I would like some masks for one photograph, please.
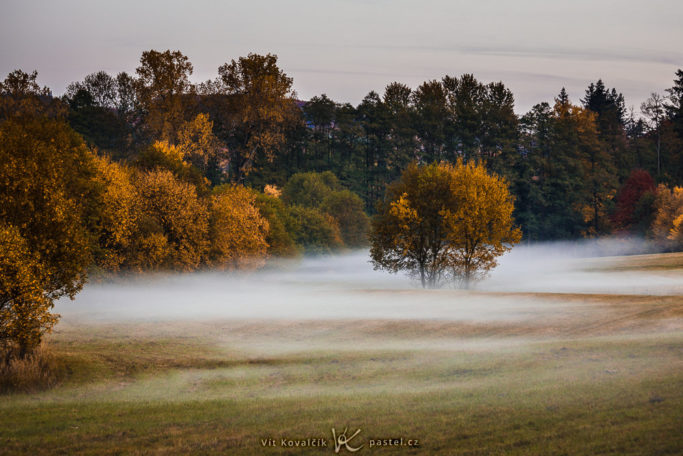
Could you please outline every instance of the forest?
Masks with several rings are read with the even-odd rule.
[[[331,100],[324,93],[307,101],[297,99],[292,80],[277,65],[277,56],[252,54],[219,66],[217,78],[197,85],[190,82],[194,66],[180,51],[146,51],[134,75],[97,72],[70,84],[65,95],[57,99],[36,83],[37,74],[14,71],[2,85],[4,119],[12,116],[9,100],[31,95],[40,101],[43,116],[59,120],[82,137],[85,144],[118,173],[166,171],[199,197],[225,192],[225,184],[245,186],[271,225],[270,253],[284,254],[302,250],[322,251],[362,243],[362,233],[345,233],[345,228],[358,223],[341,220],[330,205],[354,207],[354,218],[362,219],[355,194],[361,198],[364,211],[372,215],[386,188],[411,163],[454,162],[458,159],[484,161],[489,170],[506,178],[515,197],[515,219],[527,240],[571,239],[617,233],[645,235],[669,242],[677,238],[680,222],[674,223],[681,196],[677,188],[683,181],[683,70],[678,70],[666,94],[654,94],[637,110],[628,107],[623,95],[599,79],[588,86],[581,100],[570,100],[562,87],[552,103],[540,102],[524,115],[516,115],[513,94],[502,82],[482,83],[471,74],[428,81],[413,89],[397,81],[387,85],[382,93],[371,91],[358,106]],[[284,207],[270,197],[287,188],[281,201],[295,208],[289,223],[283,223]],[[315,221],[314,233],[296,232],[305,218],[307,227]],[[321,207],[327,191],[339,192]],[[336,219],[329,224],[324,220],[327,214]],[[310,195],[313,186],[321,194]]]

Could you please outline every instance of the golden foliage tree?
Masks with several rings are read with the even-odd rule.
[[[182,158],[196,167],[204,174],[206,174],[211,161],[218,162],[224,159],[225,148],[213,133],[213,123],[207,114],[199,113],[193,120],[183,123],[178,132],[178,147],[182,153]]]
[[[683,187],[675,187],[671,189],[661,183],[657,189],[655,201],[655,208],[656,212],[652,227],[652,232],[656,240],[669,245],[674,248],[680,248],[683,244]]]
[[[43,281],[46,277],[37,255],[31,251],[27,242],[16,227],[0,222],[0,346],[7,356],[16,347],[21,357],[39,344],[42,335],[51,329],[58,317],[50,312],[52,301],[44,292]]]
[[[258,268],[264,264],[268,246],[266,239],[269,228],[268,222],[261,214],[255,204],[256,194],[243,186],[231,185],[225,185],[216,188],[210,198],[209,206],[210,222],[209,228],[210,240],[209,260],[212,265],[219,268],[229,270]]]
[[[178,179],[168,170],[156,169],[151,171],[140,173],[135,182],[139,201],[139,227],[130,261],[132,267],[138,269],[168,269],[189,271],[197,268],[206,255],[208,244],[208,211],[203,201],[198,198],[195,187]]]
[[[185,160],[186,156],[185,150],[181,146],[165,141],[155,141],[140,154],[135,163],[136,167],[143,170],[150,171],[158,169],[165,169],[170,171],[179,179],[194,185],[197,191],[201,195],[205,195],[209,193],[209,181],[198,169]]]
[[[40,340],[40,335],[51,327],[56,317],[49,312],[55,299],[65,296],[74,297],[84,284],[86,277],[86,269],[91,261],[90,245],[91,199],[98,194],[92,155],[77,134],[61,121],[24,113],[19,117],[6,119],[0,123],[0,218],[2,229],[2,266],[0,272],[0,292],[2,307],[0,322],[4,338],[18,347],[22,355],[32,350]]]
[[[514,226],[512,215],[514,208],[513,199],[508,190],[508,183],[500,176],[488,174],[485,167],[481,164],[459,162],[449,170],[453,174],[450,183],[450,192],[458,203],[455,208],[443,208],[442,213],[445,222],[449,252],[448,262],[451,268],[453,278],[463,280],[465,285],[491,269],[497,265],[496,258],[509,250],[511,245],[521,240],[521,231]]]
[[[103,269],[111,271],[118,271],[130,253],[137,230],[139,221],[139,204],[137,192],[131,181],[131,170],[124,166],[105,157],[94,157],[94,163],[97,174],[96,180],[101,187],[101,191],[96,201],[99,206],[96,212],[97,222],[94,230],[95,236],[93,250],[95,264]]]
[[[378,204],[378,213],[372,222],[371,241],[371,256],[374,266],[394,273],[403,270],[420,280],[423,287],[436,287],[448,281],[462,281],[466,285],[471,280],[485,273],[496,265],[496,257],[508,250],[512,244],[519,242],[522,233],[514,226],[512,217],[513,203],[506,180],[497,176],[488,174],[484,165],[459,161],[456,165],[434,163],[423,167],[412,164],[405,170],[400,179],[388,187],[386,197]]]

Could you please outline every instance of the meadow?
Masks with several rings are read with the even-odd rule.
[[[359,433],[339,449],[339,455],[361,446],[358,454],[534,455],[680,455],[683,445],[683,254],[658,254],[589,259],[574,257],[553,265],[525,260],[500,265],[502,270],[473,290],[420,290],[402,277],[383,277],[354,256],[317,260],[244,278],[224,280],[218,275],[93,283],[74,301],[57,304],[62,317],[46,346],[55,374],[53,386],[36,390],[7,392],[0,396],[0,453],[33,455],[172,454],[335,454],[333,435]],[[327,446],[299,446],[316,439]]]

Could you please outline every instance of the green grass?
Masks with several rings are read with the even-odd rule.
[[[419,449],[400,447],[371,450],[393,454],[677,454],[683,444],[678,426],[682,420],[681,335],[676,332],[630,336],[595,336],[557,340],[487,340],[459,348],[443,335],[437,338],[422,334],[428,344],[416,350],[390,349],[402,335],[382,336],[377,350],[347,346],[331,349],[334,342],[354,333],[353,321],[330,330],[323,339],[331,344],[329,350],[295,351],[269,356],[231,352],[218,343],[219,330],[191,338],[125,336],[126,330],[114,327],[86,327],[65,329],[53,338],[52,348],[72,370],[59,387],[37,394],[16,394],[2,397],[0,408],[0,439],[7,454],[298,454],[290,449],[260,447],[261,438],[331,437],[330,428],[362,428],[361,439],[394,437],[415,438],[422,442]],[[319,452],[334,453],[326,447]]]

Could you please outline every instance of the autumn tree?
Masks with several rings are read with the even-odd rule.
[[[655,203],[656,212],[652,227],[652,233],[655,239],[662,244],[672,249],[678,249],[683,247],[683,187],[675,187],[672,189],[662,184],[657,187]]]
[[[639,214],[639,206],[644,204],[643,198],[649,193],[653,195],[655,190],[655,182],[649,173],[642,169],[634,169],[629,177],[624,183],[620,189],[616,197],[616,209],[612,217],[613,223],[618,229],[629,230],[634,226],[638,226],[641,221],[638,216],[648,215],[650,214]],[[649,225],[648,222],[643,225]]]
[[[51,330],[59,316],[48,311],[52,306],[52,300],[44,293],[43,282],[46,277],[45,271],[40,262],[39,256],[32,252],[27,240],[22,236],[17,227],[0,222],[0,351],[8,358],[16,348],[20,357],[25,356],[31,349],[39,344],[43,334]]]
[[[142,150],[136,160],[133,162],[136,168],[148,171],[163,169],[170,171],[179,179],[191,184],[195,187],[195,191],[202,195],[206,195],[210,192],[208,179],[202,174],[200,170],[187,161],[185,150],[181,147],[165,141],[156,141]]]
[[[139,223],[132,256],[128,260],[131,267],[142,270],[146,269],[159,270],[168,269],[186,271],[197,269],[206,255],[208,247],[208,210],[203,201],[198,198],[196,188],[191,184],[180,180],[170,171],[162,169],[154,169],[139,174],[134,181],[139,200]]]
[[[261,214],[255,204],[256,193],[242,186],[232,185],[223,185],[214,189],[209,201],[209,235],[210,239],[209,264],[220,269],[234,270],[239,269],[254,269],[264,264],[268,245],[266,239],[269,228],[268,222]]]
[[[496,258],[509,250],[511,246],[521,240],[521,231],[514,226],[512,215],[514,209],[513,198],[509,193],[507,181],[495,174],[488,174],[483,163],[467,162],[458,161],[450,170],[453,175],[450,184],[449,192],[459,201],[455,208],[444,207],[442,214],[444,218],[449,248],[449,266],[454,280],[461,280],[466,287],[473,280],[480,278],[497,265]]]
[[[448,281],[461,281],[466,287],[471,280],[481,276],[496,265],[496,258],[520,240],[521,232],[514,226],[512,218],[513,202],[505,179],[487,173],[485,165],[472,162],[466,164],[459,160],[455,165],[442,163],[419,167],[415,164],[410,165],[398,180],[388,187],[386,197],[378,203],[378,213],[372,222],[371,241],[371,256],[374,267],[396,273],[402,270],[419,279],[423,287],[437,287]]]
[[[55,318],[50,311],[56,299],[66,296],[73,298],[86,281],[86,269],[91,262],[90,241],[91,200],[99,191],[96,185],[92,154],[86,147],[79,136],[62,121],[41,116],[24,114],[0,122],[0,223],[2,234],[0,277],[0,325],[4,341],[15,345],[22,356],[31,351],[40,340],[41,335],[54,324]]]
[[[190,121],[184,122],[179,129],[177,136],[177,143],[183,160],[191,164],[201,171],[203,175],[208,175],[211,171],[214,182],[221,181],[222,167],[227,159],[227,147],[213,134],[213,121],[211,121],[208,114],[200,113],[195,118]]]
[[[301,113],[294,101],[293,81],[277,65],[277,56],[270,54],[264,55],[250,54],[246,57],[241,57],[219,67],[219,78],[216,82],[215,89],[218,95],[225,95],[225,111],[228,116],[224,121],[223,129],[230,156],[230,170],[233,182],[243,182],[246,176],[251,170],[258,153],[272,160],[278,148],[285,143],[287,130],[301,121]]]
[[[147,126],[153,138],[169,141],[174,141],[178,129],[185,119],[186,103],[185,95],[193,91],[193,86],[188,78],[193,73],[193,66],[187,57],[180,52],[167,50],[163,52],[152,50],[143,52],[140,61],[140,66],[136,69],[135,90],[137,100],[144,112]]]
[[[126,263],[131,253],[138,231],[140,220],[140,201],[135,187],[132,182],[133,171],[124,165],[113,161],[106,157],[96,156],[93,161],[96,172],[95,180],[100,190],[93,203],[96,207],[93,212],[92,237],[92,245],[93,259],[96,266],[104,270],[116,272]]]

